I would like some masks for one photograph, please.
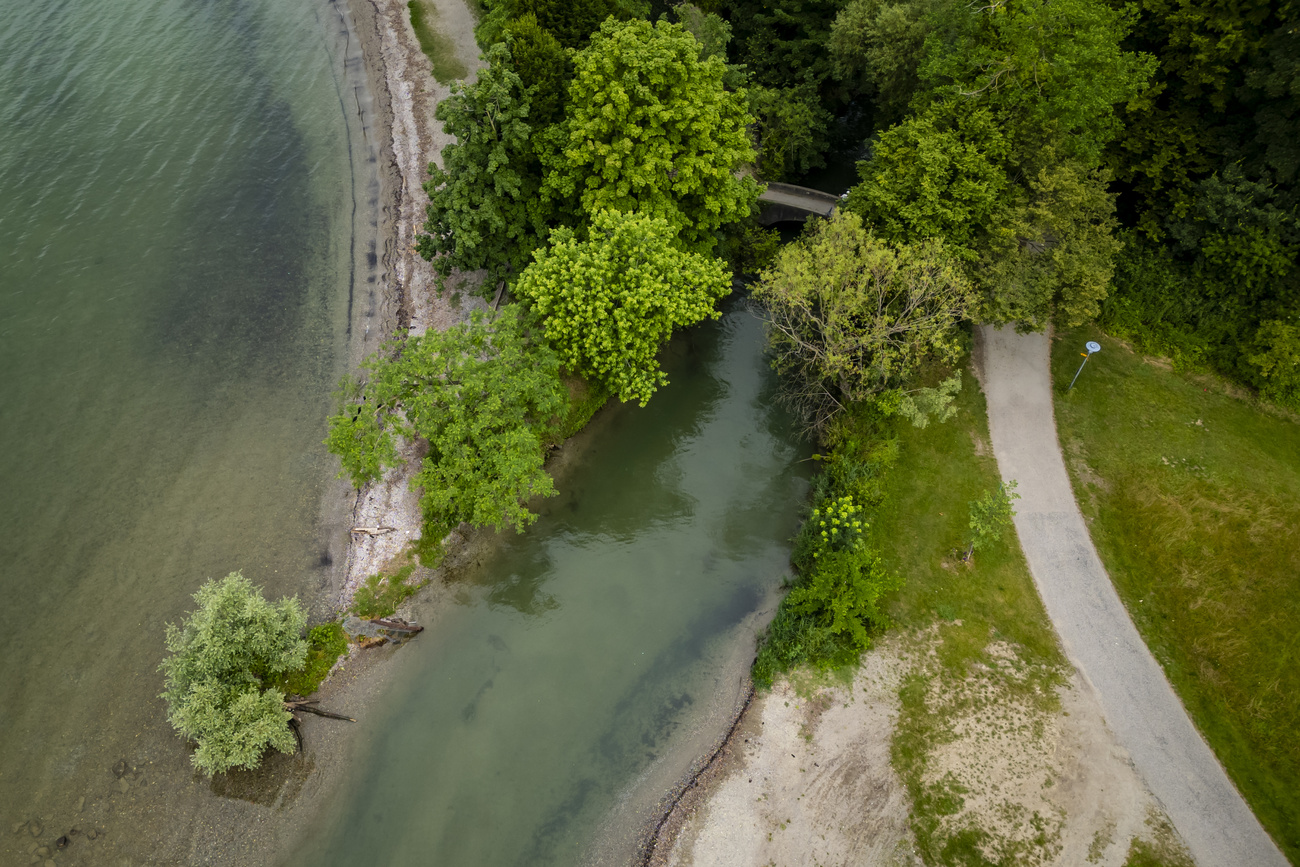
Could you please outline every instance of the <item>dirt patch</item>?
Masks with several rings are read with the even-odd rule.
[[[1048,694],[1036,694],[1031,685],[1037,675],[1008,643],[992,641],[981,664],[956,683],[936,676],[935,629],[919,636],[890,638],[868,654],[851,684],[806,686],[806,675],[779,681],[771,692],[758,695],[743,715],[729,743],[675,807],[659,831],[647,864],[657,867],[744,867],[799,863],[829,865],[946,863],[946,859],[924,862],[914,829],[924,827],[933,842],[971,847],[993,863],[1024,865],[1123,865],[1134,845],[1184,856],[1184,848],[1107,727],[1091,689],[1074,673]],[[928,678],[926,703],[933,727],[921,764],[921,808],[914,808],[907,781],[895,770],[890,757],[901,711],[900,688],[916,676]]]
[[[800,690],[784,679],[752,702],[731,740],[730,751],[722,762],[709,770],[696,798],[682,800],[657,841],[652,865],[719,865],[912,863],[906,789],[889,763],[889,736],[898,711],[899,678],[906,664],[896,644],[891,643],[868,655],[851,684]]]

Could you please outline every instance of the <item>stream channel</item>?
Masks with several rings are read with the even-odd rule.
[[[637,832],[654,814],[655,804],[724,733],[739,702],[756,635],[775,604],[811,465],[786,415],[773,407],[774,378],[763,359],[761,326],[743,301],[732,300],[720,322],[700,325],[674,340],[663,361],[671,382],[644,407],[612,405],[566,448],[576,456],[557,476],[560,495],[544,503],[540,520],[523,535],[507,535],[453,589],[457,606],[400,653],[383,711],[372,711],[336,805],[326,810],[297,863],[320,867],[364,862],[490,866],[627,864]]]

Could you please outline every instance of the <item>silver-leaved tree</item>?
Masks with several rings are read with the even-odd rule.
[[[193,597],[199,606],[178,626],[168,624],[165,643],[171,655],[159,666],[166,675],[166,689],[162,696],[169,705],[169,720],[179,733],[198,744],[191,761],[208,776],[238,767],[256,768],[268,747],[291,753],[297,745],[281,690],[264,685],[277,676],[303,668],[309,643],[301,637],[307,618],[295,596],[272,603],[238,571],[220,580],[208,580]]]

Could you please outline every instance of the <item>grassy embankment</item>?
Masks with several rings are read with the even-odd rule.
[[[1089,328],[1059,334],[1053,349],[1053,380],[1066,384],[1081,360],[1078,349],[1089,338],[1103,343],[1072,392],[1055,396],[1058,428],[1078,498],[1100,554],[1131,616],[1199,727],[1266,828],[1293,862],[1300,862],[1300,612],[1300,424],[1254,405],[1212,377],[1175,373]]]
[[[457,57],[455,47],[451,40],[437,28],[438,11],[432,0],[409,0],[408,5],[412,26],[423,52],[431,61],[433,78],[445,85],[468,76],[468,69]]]
[[[901,691],[900,718],[893,737],[892,759],[913,800],[912,825],[920,855],[931,865],[1030,864],[1050,855],[1059,838],[1060,824],[1033,825],[1041,817],[1027,816],[1019,828],[993,827],[964,806],[970,793],[959,782],[928,773],[934,753],[953,738],[955,728],[973,716],[986,718],[1002,731],[1014,731],[1028,719],[1031,728],[1059,712],[1057,694],[1068,670],[1012,529],[993,547],[977,551],[968,565],[958,557],[969,536],[970,502],[996,488],[1001,478],[990,448],[984,396],[968,370],[953,419],[918,429],[900,418],[860,431],[862,457],[874,465],[876,496],[867,506],[871,542],[888,566],[906,578],[903,587],[885,600],[892,627],[916,638],[914,662]],[[1156,822],[1148,839],[1131,840],[1126,863],[1132,867],[1173,867],[1190,863],[1165,824]]]

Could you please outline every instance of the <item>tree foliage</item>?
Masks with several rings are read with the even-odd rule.
[[[536,253],[536,262],[523,273],[515,289],[544,318],[546,338],[555,346],[566,366],[603,385],[623,401],[638,400],[643,406],[667,379],[654,358],[674,329],[719,316],[713,304],[730,289],[729,276],[720,261],[703,255],[678,252],[673,246],[673,232],[665,219],[601,210],[593,216],[589,239],[581,240],[571,231],[562,229],[553,234],[551,248]]]
[[[474,83],[454,82],[451,95],[437,106],[436,117],[443,123],[444,131],[457,139],[442,150],[444,169],[431,162],[425,187],[430,199],[424,231],[417,239],[417,251],[430,262],[441,279],[455,271],[487,270],[488,287],[521,271],[544,236],[548,218],[537,195],[541,185],[541,169],[531,144],[530,97],[518,75],[512,70],[510,50],[500,43],[487,52],[488,65]]]
[[[754,156],[746,130],[749,121],[744,93],[724,90],[725,63],[716,56],[700,59],[700,43],[680,25],[657,21],[606,21],[588,47],[574,55],[575,76],[569,87],[569,106],[557,149],[548,155],[544,195],[557,202],[573,202],[586,218],[604,210],[641,213],[666,220],[684,249],[705,253],[713,248],[716,231],[723,225],[748,216],[759,191],[754,181],[735,178],[735,170]]]
[[[295,596],[272,604],[238,571],[219,581],[210,580],[193,596],[199,607],[179,626],[167,625],[166,646],[171,655],[159,666],[166,675],[166,688],[162,696],[169,705],[169,720],[180,734],[198,743],[191,762],[208,776],[236,767],[256,768],[268,747],[292,753],[297,743],[288,723],[292,715],[283,708],[284,695],[277,689],[263,686],[268,680],[301,669],[307,661],[308,643],[301,636],[307,619]]]
[[[968,524],[970,532],[968,554],[976,550],[984,550],[1001,540],[1002,534],[1011,528],[1016,513],[1013,509],[1013,501],[1021,497],[1015,491],[1018,482],[1013,480],[999,485],[996,491],[987,491],[976,500],[970,502],[970,515]]]
[[[369,374],[363,384],[349,378],[343,383],[341,409],[331,419],[327,447],[342,460],[343,469],[358,487],[379,477],[383,469],[399,462],[397,439],[428,441],[428,452],[410,484],[420,491],[424,519],[436,527],[453,527],[463,520],[477,526],[524,528],[537,518],[524,505],[530,497],[554,495],[553,483],[543,469],[542,432],[549,421],[567,408],[566,392],[559,378],[559,358],[546,346],[534,341],[518,309],[512,304],[491,319],[476,311],[470,323],[409,338],[386,346],[382,354],[368,358],[361,367]]]
[[[782,249],[775,262],[752,288],[766,319],[774,367],[782,374],[786,400],[800,413],[811,430],[821,430],[842,408],[902,384],[927,358],[954,359],[961,349],[955,325],[971,310],[974,298],[970,284],[939,241],[895,245],[874,236],[854,213],[841,213],[818,225],[805,238]]]

